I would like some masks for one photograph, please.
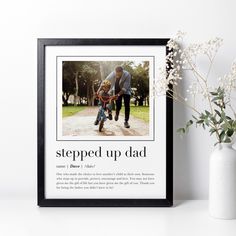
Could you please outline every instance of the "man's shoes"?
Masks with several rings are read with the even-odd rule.
[[[94,125],[98,125],[99,123],[99,121],[97,120],[95,120]]]
[[[109,115],[108,113],[108,119],[111,120],[113,119],[111,112]]]
[[[124,123],[124,127],[126,128],[130,128],[130,126],[128,122],[126,120]]]
[[[115,118],[114,117],[115,121],[118,121],[119,117],[119,113],[116,113]]]

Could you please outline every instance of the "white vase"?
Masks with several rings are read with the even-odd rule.
[[[212,153],[210,157],[210,165],[209,188],[209,209],[210,215],[216,218],[227,219],[236,219],[236,150],[232,146],[232,144],[223,143],[218,145]]]

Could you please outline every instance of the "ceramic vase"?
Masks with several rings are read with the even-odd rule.
[[[210,157],[210,165],[209,188],[209,211],[211,216],[216,218],[225,219],[236,219],[236,150],[232,146],[232,144],[224,143],[220,143],[222,144],[217,145]]]

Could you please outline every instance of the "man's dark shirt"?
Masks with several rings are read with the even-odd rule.
[[[120,78],[116,78],[115,83],[115,94],[117,94],[121,91],[119,83],[120,82]]]

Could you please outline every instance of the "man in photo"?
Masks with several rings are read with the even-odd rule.
[[[130,128],[130,126],[128,122],[129,121],[130,111],[130,107],[131,87],[131,75],[128,71],[124,70],[122,66],[117,66],[114,71],[113,71],[107,76],[106,80],[110,81],[111,83],[111,93],[115,94],[116,98],[117,96],[116,103],[116,108],[115,121],[118,121],[119,117],[119,115],[122,105],[122,97],[124,101],[125,111],[125,116],[124,127],[126,128]],[[101,86],[100,87],[97,92],[98,93],[100,92]]]

